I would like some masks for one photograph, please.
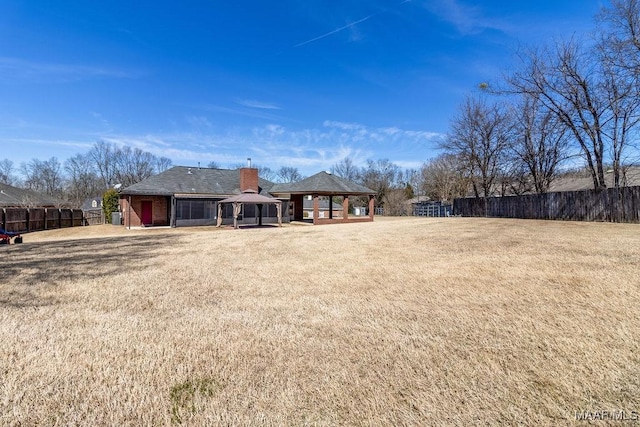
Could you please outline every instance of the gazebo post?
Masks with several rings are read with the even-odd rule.
[[[240,212],[240,208],[241,204],[237,202],[233,202],[233,206],[234,224],[234,229],[237,229],[238,227],[238,217]]]
[[[333,195],[329,195],[329,219],[333,219]]]
[[[349,205],[349,199],[348,195],[344,195],[343,198],[343,218],[344,220],[348,219]]]
[[[317,194],[313,194],[313,223],[314,225],[318,223],[319,215],[319,195]]]
[[[372,222],[374,218],[375,202],[375,196],[371,195],[370,194],[369,205],[369,217]]]
[[[216,225],[217,227],[221,227],[223,218],[222,217],[222,203],[218,202],[217,205],[218,209],[217,210],[218,214],[217,215],[217,220]]]
[[[277,216],[278,224],[281,228],[282,224],[282,203],[276,203]]]

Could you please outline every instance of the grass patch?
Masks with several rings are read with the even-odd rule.
[[[171,421],[176,424],[180,424],[190,416],[196,415],[196,404],[197,400],[210,398],[222,387],[216,380],[209,378],[200,378],[202,379],[187,380],[171,387],[170,391],[171,411]]]
[[[378,218],[372,223],[234,230],[213,228],[124,230],[120,227],[90,227],[26,234],[22,245],[4,245],[0,264],[0,425],[321,425],[581,425],[575,414],[591,411],[637,411],[640,406],[640,310],[640,234],[638,225],[464,218]]]

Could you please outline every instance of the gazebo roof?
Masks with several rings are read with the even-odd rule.
[[[376,192],[366,187],[361,185],[326,172],[320,172],[301,181],[293,183],[276,184],[268,191],[272,194],[322,194],[339,195],[343,194],[348,195],[374,195]]]
[[[241,194],[230,197],[220,201],[219,203],[238,203],[261,204],[269,203],[272,204],[279,204],[282,202],[280,200],[258,194],[254,192],[246,192]]]

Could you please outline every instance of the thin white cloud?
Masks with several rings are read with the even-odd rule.
[[[250,100],[241,99],[234,101],[238,104],[247,107],[259,109],[276,110],[282,109],[277,105],[273,103],[269,103],[255,100]]]
[[[228,114],[261,119],[272,120],[279,120],[283,118],[270,113],[266,111],[262,111],[265,109],[248,109],[232,108],[224,106],[217,105],[213,105],[209,104],[201,107],[203,109],[211,112]]]
[[[371,127],[354,122],[325,121],[321,126],[295,129],[275,123],[251,128],[228,128],[221,130],[216,127],[204,129],[202,125],[209,123],[207,118],[191,117],[191,129],[176,132],[131,134],[103,133],[86,133],[84,142],[53,140],[32,140],[14,141],[18,144],[40,147],[38,157],[58,156],[63,161],[62,154],[71,155],[88,151],[95,141],[102,140],[121,146],[128,146],[150,152],[157,156],[168,157],[177,165],[205,165],[212,160],[224,167],[232,167],[245,162],[246,157],[251,157],[257,165],[270,167],[275,170],[283,166],[297,167],[303,175],[310,175],[321,170],[327,170],[348,156],[357,166],[365,166],[367,159],[379,159],[386,158],[402,167],[416,167],[433,156],[433,150],[440,135],[432,132],[417,130],[406,130],[399,127]]]
[[[92,110],[89,114],[104,126],[109,128],[110,124],[108,120],[100,113],[93,111]]]
[[[454,26],[458,32],[464,35],[471,35],[476,34],[487,29],[493,29],[505,32],[512,32],[514,29],[513,25],[503,20],[499,20],[490,18],[485,15],[482,8],[477,5],[470,5],[466,4],[461,0],[429,0],[423,3],[426,9],[437,16],[442,20],[448,22]]]
[[[62,139],[31,138],[11,137],[6,137],[2,136],[1,140],[8,145],[14,147],[10,156],[13,157],[16,151],[22,151],[15,147],[38,147],[35,151],[32,149],[28,156],[39,158],[57,156],[56,151],[74,149],[83,150],[88,149],[92,146],[92,142]]]
[[[66,81],[99,78],[134,78],[138,77],[142,74],[136,71],[107,67],[78,64],[51,63],[30,61],[18,58],[0,56],[0,76],[7,79],[50,79]]]
[[[213,128],[213,125],[209,119],[205,117],[201,116],[186,116],[186,120],[189,125],[195,128],[202,129],[209,129]]]
[[[322,125],[327,128],[334,128],[347,131],[359,131],[366,128],[362,125],[357,123],[353,123],[337,121],[325,120]]]

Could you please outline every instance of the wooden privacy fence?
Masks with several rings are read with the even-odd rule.
[[[83,211],[79,209],[36,208],[31,209],[25,208],[5,208],[0,211],[0,224],[5,231],[16,232],[25,232],[79,226],[84,225]]]
[[[611,188],[598,191],[594,190],[589,190],[526,195],[483,198],[470,198],[454,199],[454,215],[471,216],[535,219],[542,219],[588,221],[604,221],[634,223],[640,223],[640,186],[633,187]]]
[[[84,214],[84,219],[85,225],[96,225],[103,224],[105,223],[104,214],[102,210],[89,210],[83,212]]]

